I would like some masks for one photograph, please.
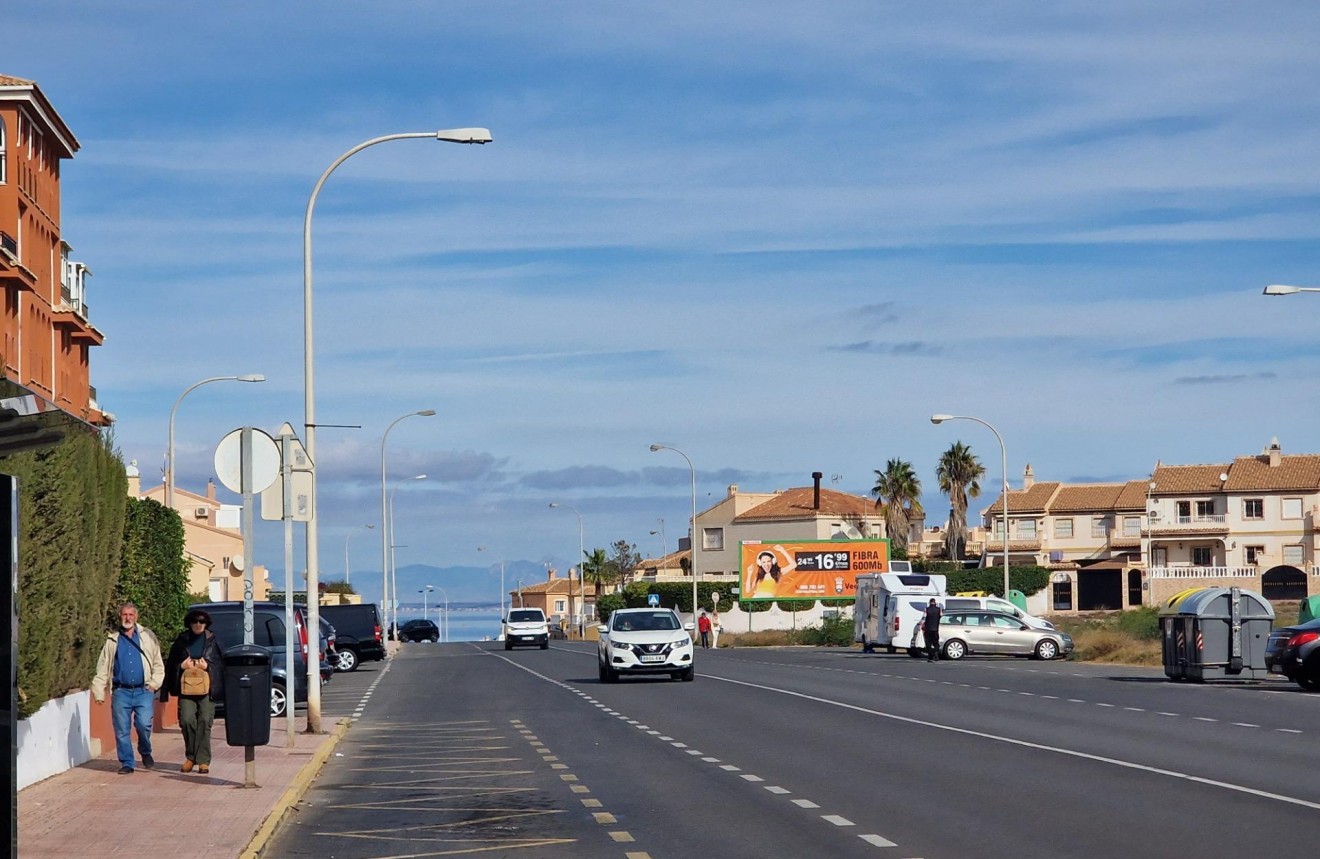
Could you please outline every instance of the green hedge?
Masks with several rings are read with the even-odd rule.
[[[120,549],[126,513],[127,478],[121,461],[100,437],[69,424],[64,441],[48,449],[14,454],[0,461],[0,469],[17,477],[19,486],[19,648],[18,652],[19,716],[25,719],[50,699],[89,685],[104,637],[120,573]]]
[[[141,624],[155,632],[165,647],[181,631],[188,604],[188,565],[184,556],[184,532],[180,514],[151,499],[128,499],[121,557],[120,576],[116,591],[116,602],[130,601],[138,605]]]
[[[947,592],[951,594],[970,591],[983,591],[1003,596],[1003,565],[972,569],[965,569],[960,565],[946,561],[917,561],[913,566],[916,572],[945,575],[947,579]],[[1049,581],[1050,570],[1039,566],[1010,566],[1009,587],[1029,596],[1045,588]]]

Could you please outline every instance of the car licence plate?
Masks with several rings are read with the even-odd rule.
[[[654,663],[663,662],[665,659],[664,655],[658,654],[645,654],[640,657],[640,661],[644,663]]]

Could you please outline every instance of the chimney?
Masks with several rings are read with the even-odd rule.
[[[727,487],[727,496],[731,498],[737,495],[739,486],[736,484],[732,484]]]
[[[137,467],[137,460],[131,460],[126,470],[126,474],[128,482],[127,490],[129,497],[136,499],[141,498],[140,473]]]
[[[814,483],[813,509],[820,510],[820,503],[821,481],[824,473],[818,472],[812,472],[812,476]]]
[[[1278,467],[1281,463],[1281,447],[1277,437],[1273,437],[1268,449],[1269,459],[1269,465],[1273,468]]]
[[[1034,472],[1029,462],[1024,469],[1023,480],[1023,491],[1030,489],[1034,484]]]
[[[216,486],[213,479],[208,479],[207,492],[207,499],[210,501],[216,501]]]
[[[552,568],[547,568],[547,581],[553,581],[556,577],[556,570]]]

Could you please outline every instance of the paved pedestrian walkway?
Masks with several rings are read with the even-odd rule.
[[[177,727],[153,732],[154,770],[139,768],[131,775],[119,775],[113,745],[103,756],[21,790],[18,797],[19,856],[23,859],[70,859],[74,857],[170,857],[174,859],[222,859],[257,856],[285,812],[299,800],[348,728],[348,719],[322,718],[323,735],[304,735],[305,718],[299,717],[295,747],[289,750],[283,719],[272,724],[271,744],[255,748],[256,788],[245,788],[244,748],[225,745],[223,719],[216,719],[210,774],[182,773],[183,739]]]

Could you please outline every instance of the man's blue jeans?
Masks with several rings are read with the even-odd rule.
[[[144,687],[139,689],[119,688],[112,691],[112,718],[115,735],[117,756],[121,766],[135,768],[131,731],[132,723],[135,722],[138,738],[137,751],[144,756],[152,755],[151,736],[154,704],[156,693]]]

